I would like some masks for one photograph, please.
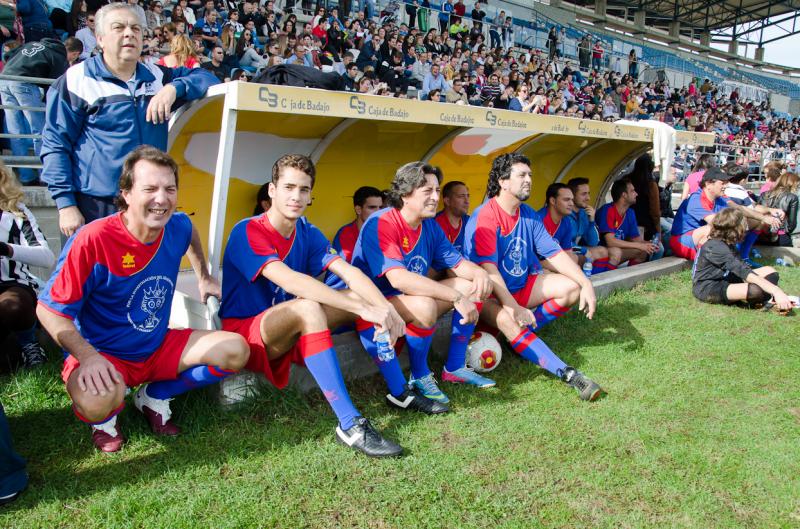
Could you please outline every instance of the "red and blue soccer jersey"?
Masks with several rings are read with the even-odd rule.
[[[597,226],[601,236],[601,243],[606,243],[602,235],[609,233],[613,233],[615,238],[619,240],[635,239],[640,236],[635,212],[629,207],[624,216],[620,214],[613,202],[603,205],[597,212],[595,217]]]
[[[62,316],[73,319],[82,336],[97,350],[121,359],[131,361],[144,361],[160,347],[167,332],[172,300],[181,259],[190,245],[192,226],[189,216],[175,212],[155,242],[146,245],[132,236],[123,223],[121,213],[94,221],[80,229],[67,243],[61,254],[58,264],[39,301],[44,307]]]
[[[537,211],[537,215],[542,222],[547,232],[559,245],[563,250],[570,250],[573,246],[573,240],[575,236],[573,221],[568,217],[563,217],[557,225],[548,213],[547,206]]]
[[[222,304],[220,310],[220,318],[246,318],[254,316],[273,306],[295,297],[260,274],[265,266],[274,261],[281,261],[294,271],[315,277],[324,272],[333,261],[340,258],[320,230],[303,217],[298,220],[290,237],[286,239],[273,227],[266,213],[259,216],[243,220],[236,224],[229,237],[223,261]]]
[[[491,263],[497,266],[510,292],[517,292],[524,288],[530,275],[538,274],[542,269],[539,258],[550,258],[562,251],[558,244],[547,232],[543,224],[534,210],[525,204],[521,204],[516,215],[510,215],[501,208],[496,199],[492,198],[476,209],[467,224],[465,238],[465,251],[469,259],[478,264]]]
[[[465,231],[466,225],[469,219],[469,215],[464,215],[460,220],[459,225],[455,228],[452,226],[445,211],[443,210],[436,215],[435,219],[445,234],[447,238],[458,252],[464,254],[464,247]]]
[[[337,231],[333,240],[332,246],[348,263],[352,262],[353,251],[359,235],[359,231],[357,221],[352,222],[343,226]]]
[[[681,203],[676,213],[671,232],[672,235],[681,235],[691,232],[700,227],[706,225],[704,218],[709,215],[715,214],[727,207],[727,200],[721,196],[713,202],[706,197],[702,189],[691,194],[686,200]]]
[[[412,272],[425,276],[430,268],[441,270],[458,266],[463,257],[452,245],[434,219],[425,219],[417,229],[411,228],[396,208],[386,208],[371,215],[362,228],[353,256],[353,265],[359,268],[372,279],[385,296],[399,295],[401,292],[392,287],[385,275],[391,269],[404,268]]]

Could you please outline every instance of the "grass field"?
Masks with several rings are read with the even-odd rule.
[[[209,391],[175,400],[176,417],[186,434],[174,440],[155,439],[131,404],[120,418],[129,442],[121,453],[107,456],[92,449],[88,429],[73,419],[55,362],[37,373],[0,378],[0,400],[5,404],[18,451],[29,460],[30,487],[18,501],[0,511],[0,527],[298,527],[445,528],[478,527],[800,527],[800,318],[700,304],[691,297],[688,272],[651,282],[602,301],[593,323],[574,313],[540,333],[558,353],[602,384],[609,396],[595,403],[582,403],[571,389],[516,358],[505,358],[494,374],[499,387],[482,391],[446,386],[454,404],[452,414],[436,417],[396,413],[383,403],[384,386],[377,377],[352,384],[354,401],[382,430],[405,446],[408,455],[396,460],[371,461],[333,442],[334,417],[320,396],[270,393],[234,413],[218,410]],[[780,270],[789,293],[800,293],[800,269]]]

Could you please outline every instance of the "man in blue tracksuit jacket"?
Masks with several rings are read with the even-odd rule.
[[[72,67],[52,85],[47,94],[47,108],[41,154],[43,165],[42,180],[46,182],[59,210],[59,223],[62,233],[68,237],[86,222],[106,216],[116,211],[114,203],[124,158],[139,145],[148,144],[166,151],[171,108],[177,99],[190,100],[201,98],[208,87],[218,83],[216,77],[205,69],[168,68],[139,62],[143,44],[143,32],[146,27],[144,11],[137,5],[114,3],[103,7],[96,13],[96,39],[103,53]]]

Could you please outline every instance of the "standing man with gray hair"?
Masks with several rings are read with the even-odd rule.
[[[41,157],[44,165],[42,176],[59,210],[59,227],[64,236],[70,237],[83,223],[115,213],[114,197],[118,194],[118,183],[124,158],[139,145],[148,144],[163,150],[167,148],[168,122],[173,104],[179,99],[191,100],[200,98],[218,79],[203,69],[169,68],[139,62],[143,46],[143,32],[146,25],[144,11],[137,5],[114,3],[102,7],[95,15],[95,34],[102,53],[68,69],[48,91]]]

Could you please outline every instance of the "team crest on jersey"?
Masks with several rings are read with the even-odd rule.
[[[159,275],[149,277],[138,284],[129,298],[126,306],[128,320],[135,329],[141,332],[149,333],[157,329],[164,318],[169,316],[163,312],[169,309],[169,301],[174,290],[174,283],[169,277]]]
[[[510,275],[515,277],[519,277],[523,275],[527,272],[527,267],[523,268],[522,264],[527,254],[527,244],[525,240],[519,237],[515,237],[510,243],[508,250],[503,257],[502,264],[504,270]]]
[[[404,236],[402,242],[402,247],[405,252],[408,252],[410,248],[410,243],[408,237]]]
[[[421,256],[417,255],[412,258],[409,262],[407,268],[410,271],[422,275],[426,275],[427,269],[427,261]]]
[[[135,256],[128,252],[122,256],[122,268],[127,269],[131,268],[135,268],[136,264],[135,263]]]

